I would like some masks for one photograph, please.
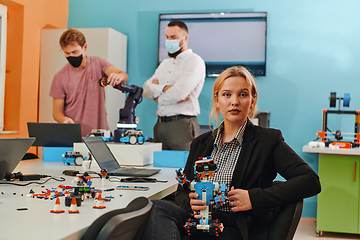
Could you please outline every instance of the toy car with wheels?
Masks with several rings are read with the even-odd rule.
[[[149,138],[143,136],[143,134],[141,130],[127,130],[120,139],[120,142],[128,143],[134,145],[137,143],[141,145],[142,144]]]
[[[68,151],[64,154],[62,154],[62,161],[68,165],[70,165],[72,163],[77,166],[81,166],[83,161],[88,159],[88,157],[84,157],[80,152],[72,151]]]
[[[113,138],[110,130],[100,129],[94,129],[90,132],[92,133],[88,136],[92,137],[97,136],[101,136],[105,142],[109,141],[113,141]]]

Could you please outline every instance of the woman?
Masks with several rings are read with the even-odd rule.
[[[213,214],[213,219],[219,219],[224,225],[224,232],[220,235],[220,239],[257,239],[262,240],[266,239],[275,206],[292,203],[304,198],[316,195],[320,192],[320,183],[317,175],[310,166],[295,153],[285,142],[280,131],[254,126],[248,118],[254,116],[256,111],[257,91],[253,76],[243,67],[231,67],[224,71],[215,81],[213,91],[213,105],[212,114],[219,121],[219,111],[224,119],[220,126],[212,132],[205,133],[193,140],[184,173],[191,182],[194,178],[193,167],[199,157],[210,156],[215,159],[219,169],[211,180],[226,183],[229,189],[228,195],[229,203],[223,206]],[[197,213],[206,207],[201,200],[196,200],[197,194],[179,186],[176,195],[175,201],[178,206],[164,201],[156,201],[146,231],[147,239],[179,239],[186,235],[183,226],[191,213],[195,213],[195,218],[202,218]],[[284,177],[287,181],[272,186],[277,173]],[[204,235],[204,239],[209,239],[209,235]],[[195,240],[200,236],[193,236]]]

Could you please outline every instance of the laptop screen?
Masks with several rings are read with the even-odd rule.
[[[7,172],[12,173],[12,172],[21,160],[22,157],[24,156],[31,145],[35,140],[35,138],[0,138],[0,180],[2,180],[5,176]]]
[[[36,139],[32,146],[56,147],[72,147],[74,142],[81,142],[81,124],[71,124],[53,123],[49,123],[27,122],[28,128],[29,137],[35,137]]]
[[[102,137],[83,137],[83,139],[86,145],[90,151],[101,169],[106,169],[110,171],[120,168],[120,166],[116,160],[108,147],[103,140]]]

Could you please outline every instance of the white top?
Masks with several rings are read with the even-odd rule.
[[[189,49],[179,54],[176,58],[165,59],[156,70],[154,75],[143,84],[143,95],[150,100],[158,97],[158,109],[156,114],[160,116],[172,116],[180,114],[187,115],[196,116],[200,114],[200,108],[198,98],[203,87],[205,76],[205,64],[202,58]],[[174,85],[164,93],[162,90],[167,85]],[[153,84],[152,79],[158,79],[159,84]],[[185,99],[189,94],[190,96],[187,101],[181,102],[180,101]]]

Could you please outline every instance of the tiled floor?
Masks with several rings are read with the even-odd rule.
[[[360,235],[350,234],[336,233],[324,232],[322,236],[321,237],[317,237],[315,232],[316,230],[316,219],[312,218],[301,218],[301,219],[294,237],[294,240],[333,240],[337,239],[341,240],[346,239],[360,239]]]

